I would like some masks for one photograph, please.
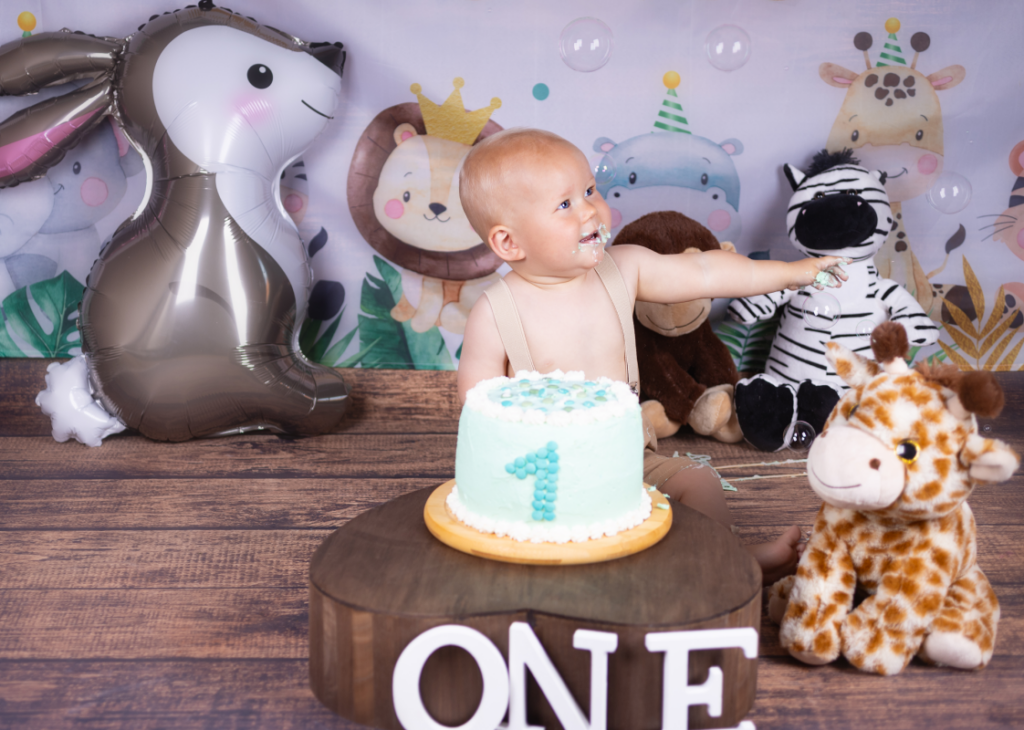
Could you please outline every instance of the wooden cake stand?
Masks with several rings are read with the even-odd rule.
[[[614,535],[579,543],[571,542],[559,544],[518,541],[512,538],[483,533],[459,521],[447,506],[446,500],[455,484],[454,478],[435,489],[426,503],[423,516],[427,527],[434,536],[449,546],[472,555],[504,562],[541,565],[563,565],[593,563],[611,560],[633,554],[648,548],[663,538],[671,526],[671,509],[667,498],[657,490],[648,492],[652,502],[651,514],[642,524]]]
[[[727,528],[684,506],[672,505],[670,531],[648,550],[614,560],[580,565],[523,565],[487,560],[451,548],[434,538],[424,522],[424,508],[435,487],[406,494],[354,518],[328,537],[312,556],[310,570],[310,681],[315,696],[333,711],[356,722],[377,728],[401,730],[392,698],[392,672],[402,650],[423,631],[446,624],[461,624],[483,633],[508,659],[509,626],[514,622],[528,622],[583,712],[589,707],[590,652],[573,648],[573,633],[580,628],[617,633],[619,646],[608,658],[608,729],[630,730],[661,728],[663,662],[666,654],[647,651],[644,636],[653,632],[760,626],[761,570]],[[422,670],[420,688],[423,704],[437,722],[455,727],[468,721],[479,704],[483,690],[480,670],[465,649],[448,646],[433,653]],[[713,664],[723,671],[723,713],[712,719],[703,705],[690,708],[689,727],[736,727],[749,710],[755,697],[757,662],[743,657],[741,649],[718,649],[691,653],[689,684],[704,683]],[[561,727],[538,685],[530,677],[527,694],[528,721],[552,729]]]

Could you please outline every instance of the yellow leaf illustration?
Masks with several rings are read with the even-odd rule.
[[[1005,299],[1005,292],[1003,286],[1000,286],[995,299],[994,306],[989,318],[981,332],[979,337],[985,337],[1000,320],[1002,313],[1006,308]]]
[[[961,355],[941,341],[938,343],[949,359],[957,365],[962,371],[971,371],[975,369]],[[1020,369],[1024,370],[1024,366]]]
[[[996,368],[993,368],[997,371],[1010,371],[1015,360],[1021,349],[1022,345],[1024,345],[1024,339],[1017,342],[1017,344]]]
[[[973,324],[967,316],[957,305],[953,304],[950,300],[943,298],[943,302],[959,328],[972,338],[977,339],[979,335]],[[952,330],[951,325],[947,324],[945,329]]]
[[[985,304],[985,300],[983,290],[974,273],[968,261],[966,255],[963,258],[963,267],[965,278],[965,282],[971,299],[974,305],[979,324],[984,320]]]
[[[974,341],[962,332],[954,328],[947,326],[946,330],[950,337],[960,348],[964,354],[974,358],[977,360],[980,356]]]
[[[1015,338],[1016,332],[1012,332],[998,343],[989,356],[983,368],[990,371],[994,366],[1010,343]],[[981,352],[984,354],[985,350]]]
[[[1017,311],[1016,310],[1004,319],[1000,324],[981,344],[980,351],[982,355],[987,352],[994,342],[1000,338],[1006,331],[1012,323]]]

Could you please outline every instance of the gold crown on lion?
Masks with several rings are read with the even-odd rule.
[[[489,106],[473,111],[465,111],[460,91],[465,82],[460,76],[453,80],[454,90],[442,105],[438,105],[421,94],[422,86],[418,83],[411,84],[410,91],[417,96],[428,135],[446,139],[468,145],[472,145],[488,122],[491,114],[501,106],[501,100],[496,97],[492,98]]]

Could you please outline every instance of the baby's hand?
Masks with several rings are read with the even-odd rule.
[[[791,264],[794,272],[793,282],[788,288],[794,291],[804,286],[811,286],[821,291],[827,287],[841,287],[843,281],[848,280],[848,276],[841,265],[851,263],[852,259],[845,257],[826,256],[818,258],[809,258]]]

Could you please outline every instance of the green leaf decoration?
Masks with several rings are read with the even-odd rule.
[[[726,346],[739,372],[763,372],[781,316],[781,309],[770,319],[747,324],[729,320],[723,320],[714,329],[715,333]]]
[[[2,306],[6,329],[0,336],[0,354],[7,356],[23,356],[30,354],[42,357],[72,357],[71,349],[81,348],[75,317],[84,292],[84,286],[65,270],[56,277],[30,285],[14,292],[4,299]],[[7,329],[12,331],[36,352],[26,354],[19,349]],[[33,310],[33,301],[44,319],[39,318]]]
[[[8,332],[2,317],[0,315],[0,357],[25,357],[28,355],[22,351],[11,337]]]
[[[358,325],[344,336],[324,354],[321,363],[336,367],[351,367],[350,365],[340,366],[338,361],[358,331]]]
[[[339,326],[344,312],[343,308],[327,328],[322,336],[318,336],[322,321],[308,318],[303,325],[300,334],[300,346],[306,357],[312,361],[331,367],[353,367],[360,361],[368,348],[364,348],[361,352],[341,363],[339,360],[359,330],[358,325],[345,335],[331,347],[330,344]]]
[[[300,349],[306,356],[307,358],[312,359],[310,355],[316,343],[317,336],[323,321],[307,318],[302,325],[300,329],[299,343]]]
[[[358,326],[362,367],[404,369],[455,370],[454,364],[437,326],[423,333],[414,332],[409,322],[397,322],[391,316],[391,311],[402,297],[401,274],[381,257],[373,256],[380,279],[368,272],[362,284],[360,307],[363,313],[358,318]]]
[[[325,362],[325,354],[339,326],[344,310],[344,308],[327,328],[323,335],[314,344],[310,351],[309,356],[313,361],[322,363]]]

